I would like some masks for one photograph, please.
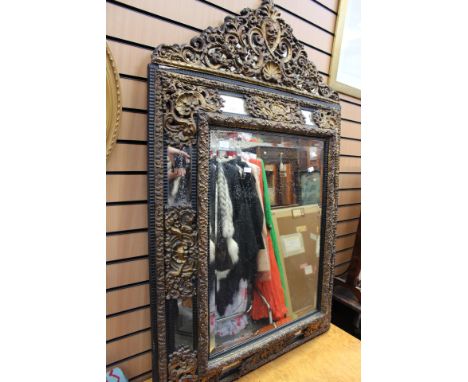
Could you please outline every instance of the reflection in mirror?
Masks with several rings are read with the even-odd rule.
[[[175,325],[175,348],[179,348],[181,346],[186,346],[191,349],[193,349],[193,303],[192,298],[187,298],[183,299],[173,300],[175,303],[175,313],[173,317]]]
[[[324,141],[320,139],[265,132],[254,132],[214,129],[210,132],[209,213],[209,234],[210,238],[209,263],[210,353],[214,355],[282,325],[317,310],[317,302],[320,248],[320,232]]]
[[[167,200],[169,206],[185,206],[190,204],[191,184],[191,148],[182,146],[179,148],[172,146],[167,146],[167,177],[169,186]]]

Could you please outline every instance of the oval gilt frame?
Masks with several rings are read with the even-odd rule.
[[[116,142],[119,133],[122,109],[120,80],[119,75],[114,58],[108,45],[106,43],[106,159],[108,159]]]

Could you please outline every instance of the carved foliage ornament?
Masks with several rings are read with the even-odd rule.
[[[196,132],[196,123],[194,118],[195,114],[198,110],[210,112],[214,112],[219,111],[223,104],[223,101],[216,90],[193,85],[171,79],[163,78],[163,83],[164,120],[164,129],[168,139],[168,143],[177,145],[194,143]]]
[[[185,207],[172,207],[168,209],[166,216],[165,256],[166,280],[166,299],[192,297],[195,293],[194,286],[194,276],[197,264],[196,257],[197,232],[196,227],[196,214],[192,209]]]
[[[241,375],[242,375],[258,367],[264,363],[269,361],[273,355],[281,352],[284,348],[290,344],[294,337],[294,333],[289,333],[282,337],[276,342],[273,345],[266,347],[260,351],[257,352],[243,361],[240,369]]]
[[[292,89],[300,93],[338,100],[338,94],[324,83],[314,64],[309,60],[303,47],[293,35],[292,28],[286,24],[273,4],[273,0],[262,0],[262,6],[256,10],[244,9],[239,16],[229,16],[225,18],[224,24],[217,28],[209,27],[198,36],[194,37],[188,45],[161,45],[154,50],[152,58],[153,62],[213,72],[230,77],[241,78],[282,88]]]
[[[315,110],[312,114],[312,118],[314,122],[321,128],[326,129],[335,129],[338,124],[340,116],[338,111],[333,109],[321,109]]]
[[[183,346],[169,355],[168,372],[168,381],[173,382],[185,381],[198,382],[198,376],[196,375],[197,369],[197,360],[196,351],[192,351],[187,347]]]
[[[246,96],[246,108],[249,113],[250,114],[255,117],[275,121],[279,121],[291,123],[301,124],[305,122],[304,117],[298,104],[284,102],[279,100],[269,99],[257,96]]]
[[[106,158],[109,158],[112,150],[116,143],[119,132],[122,110],[122,106],[120,82],[120,78],[116,64],[109,47],[106,44]]]

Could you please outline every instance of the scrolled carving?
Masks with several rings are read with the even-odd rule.
[[[163,81],[163,98],[165,115],[163,123],[165,132],[168,138],[168,143],[177,145],[194,143],[197,129],[194,116],[198,110],[210,112],[214,112],[219,111],[223,104],[223,101],[216,90],[193,85],[179,81],[166,78]]]
[[[338,94],[325,84],[315,65],[310,61],[302,44],[294,37],[292,29],[281,17],[271,0],[262,0],[262,6],[256,10],[246,9],[242,10],[240,16],[229,16],[225,18],[224,24],[217,28],[209,27],[198,36],[194,37],[188,45],[160,45],[154,51],[152,57],[153,62],[206,71],[215,73],[229,77],[239,78],[253,82],[265,83],[271,86],[293,90],[298,93],[317,96],[338,101]]]
[[[191,351],[187,346],[183,346],[169,355],[168,372],[168,382],[174,382],[187,381],[196,382],[199,380],[197,374],[197,351]]]
[[[294,333],[288,333],[269,346],[262,349],[244,360],[240,368],[240,374],[242,375],[259,366],[271,360],[274,355],[281,352],[286,347],[290,344],[294,337]]]
[[[321,109],[315,110],[312,114],[312,118],[314,122],[321,128],[326,129],[335,129],[338,125],[339,120],[340,116],[338,111],[333,109]]]
[[[207,230],[208,224],[208,204],[209,192],[208,188],[209,180],[209,126],[206,113],[200,113],[198,137],[201,144],[197,146],[198,152],[198,187],[197,192],[199,201],[197,211],[197,223],[199,228],[198,247],[198,264],[197,287],[198,315],[199,328],[198,333],[198,348],[199,374],[202,375],[206,373],[208,364],[209,344],[209,309],[207,301],[209,301],[208,284],[208,265],[209,249]],[[204,382],[212,382],[218,380],[206,378]],[[221,113],[216,115],[222,115]]]
[[[323,320],[317,320],[306,326],[303,330],[303,334],[305,338],[312,336],[322,325],[323,324]]]
[[[245,95],[246,103],[246,108],[249,113],[250,114],[255,117],[275,121],[280,121],[290,123],[301,124],[305,122],[304,116],[302,115],[300,107],[298,104],[272,99],[269,99],[258,96]]]
[[[166,278],[166,299],[175,298],[173,299],[191,297],[195,294],[194,283],[194,276],[197,267],[196,250],[197,241],[196,214],[191,208],[183,207],[170,207],[166,214],[165,258]]]

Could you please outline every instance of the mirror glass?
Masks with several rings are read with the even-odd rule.
[[[192,187],[192,161],[191,163],[192,150],[192,146],[185,147],[183,146],[177,147],[169,145],[167,147],[167,173],[166,171],[168,182],[167,199],[167,203],[169,207],[182,206],[190,206],[192,198],[191,199]]]
[[[171,316],[175,329],[174,338],[175,336],[175,349],[181,346],[185,346],[193,350],[193,298],[183,298],[175,300],[171,300],[174,310]]]
[[[267,132],[227,129],[212,127],[210,133],[209,196],[209,290],[210,330],[210,352],[213,356],[282,325],[317,311],[319,270],[323,172],[324,140],[315,138]]]

